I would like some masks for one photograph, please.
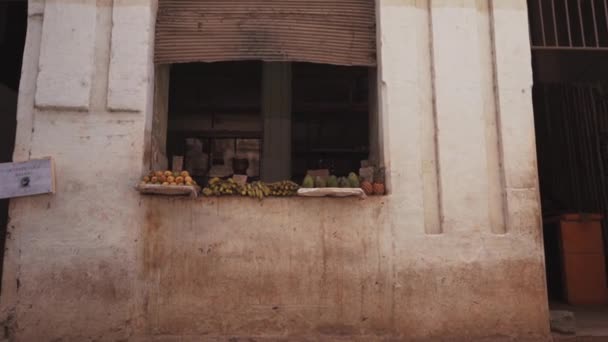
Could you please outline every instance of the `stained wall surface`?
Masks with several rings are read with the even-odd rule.
[[[12,200],[0,313],[11,341],[127,341],[195,341],[234,337],[371,340],[506,339],[545,341],[549,335],[536,169],[531,91],[532,77],[525,1],[377,0],[378,44],[379,133],[382,157],[388,169],[390,195],[361,201],[349,199],[271,199],[260,202],[243,199],[176,199],[140,196],[132,187],[151,162],[162,121],[154,117],[154,92],[153,35],[156,2],[141,0],[31,0],[19,100],[15,160],[53,155],[57,169],[57,194]],[[168,78],[164,70],[156,85],[161,89]]]

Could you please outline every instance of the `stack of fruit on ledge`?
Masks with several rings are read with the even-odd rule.
[[[273,183],[265,183],[261,181],[257,181],[249,183],[241,184],[238,183],[231,178],[226,179],[214,178],[209,181],[208,186],[203,189],[202,193],[206,196],[233,196],[237,195],[260,199],[271,196],[293,196],[297,194],[299,187],[296,183],[289,181],[284,181]]]
[[[297,195],[298,190],[300,186],[294,182],[290,181],[281,181],[277,182],[268,184],[272,196],[277,196],[284,197]]]
[[[339,178],[334,175],[330,175],[329,177],[324,177],[318,176],[314,177],[310,175],[308,175],[304,178],[302,186],[304,188],[360,188],[360,182],[359,177],[356,173],[352,172],[346,177],[339,177]]]
[[[374,175],[373,192],[374,195],[383,195],[386,193],[385,184],[385,169],[383,168],[379,168],[375,173]]]
[[[188,171],[175,172],[166,170],[168,171],[153,171],[148,174],[142,178],[141,185],[147,185],[151,184],[155,185],[174,186],[193,186],[198,184],[189,176]]]
[[[331,175],[328,177],[313,176],[309,175],[305,177],[302,184],[302,188],[361,188],[367,196],[376,195],[385,195],[385,183],[384,168],[378,168],[373,175],[373,181],[371,180],[361,178],[360,176],[353,172],[349,173],[348,177],[336,177],[335,175]]]

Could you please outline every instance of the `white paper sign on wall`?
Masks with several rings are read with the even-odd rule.
[[[54,164],[52,158],[35,159],[24,162],[6,163],[0,163],[0,199],[28,196],[43,194],[54,193],[55,189]]]

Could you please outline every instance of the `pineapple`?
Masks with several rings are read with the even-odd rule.
[[[383,168],[378,168],[374,176],[373,193],[376,195],[384,195],[386,191],[385,186],[385,169]]]
[[[373,193],[373,185],[367,180],[363,180],[365,181],[361,182],[361,187],[367,196],[374,194]]]

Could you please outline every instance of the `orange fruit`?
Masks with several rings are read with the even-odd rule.
[[[165,178],[166,177],[172,176],[173,173],[170,171],[165,171],[164,174]]]
[[[158,178],[155,176],[151,178],[151,182],[153,183],[157,183],[158,182]]]
[[[167,182],[171,183],[175,182],[175,177],[171,176],[167,176],[169,177],[166,177]]]
[[[167,186],[170,184],[167,182],[163,182],[162,184],[163,186]]]
[[[163,176],[163,172],[161,171],[156,171],[155,174],[156,178],[157,177]]]
[[[382,183],[374,183],[373,186],[373,191],[375,195],[384,195],[385,193],[385,185]]]
[[[170,185],[177,185],[177,183],[173,182],[171,182]]]
[[[150,182],[150,177],[148,176],[144,176],[143,178],[143,182],[148,183],[146,182]]]
[[[184,179],[185,182],[191,182],[189,183],[193,182],[193,179],[189,176],[185,176]]]
[[[176,183],[182,183],[184,182],[184,178],[180,176],[178,177],[176,177],[175,180]]]
[[[189,177],[189,175],[188,171],[182,171],[180,174],[181,176],[185,178],[185,177]]]

